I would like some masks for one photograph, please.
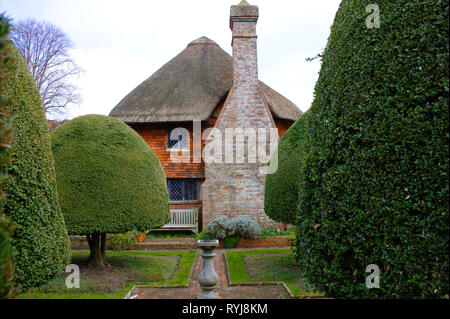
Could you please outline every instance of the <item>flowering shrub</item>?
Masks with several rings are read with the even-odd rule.
[[[210,223],[208,225],[206,228],[206,232],[212,236],[213,238],[220,239],[224,239],[227,237],[232,237],[235,233],[235,229],[234,224],[233,224],[231,219],[227,216],[223,216],[214,220]]]
[[[235,230],[235,234],[240,237],[243,238],[255,238],[259,237],[261,233],[261,229],[259,225],[253,219],[246,217],[237,217],[233,219],[232,218],[231,222],[233,225]]]
[[[205,231],[214,238],[219,239],[223,239],[231,237],[248,238],[257,238],[261,233],[261,229],[259,225],[252,219],[247,217],[238,217],[231,219],[227,216],[223,216],[214,220],[207,226]]]

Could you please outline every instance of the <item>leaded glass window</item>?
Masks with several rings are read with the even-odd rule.
[[[197,200],[198,198],[198,185],[197,181],[193,180],[195,181],[186,180],[184,183],[184,199],[187,200]]]
[[[182,201],[183,199],[183,180],[169,180],[168,183],[169,197],[170,201]]]
[[[199,184],[197,180],[170,179],[167,180],[168,185],[169,197],[170,201],[194,201],[199,199]]]

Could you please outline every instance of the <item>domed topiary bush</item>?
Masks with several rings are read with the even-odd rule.
[[[305,162],[305,148],[307,144],[307,135],[305,132],[307,125],[308,111],[302,115],[302,116],[288,131],[281,140],[278,146],[276,155],[278,162],[278,170],[273,174],[266,175],[264,204],[265,212],[271,219],[282,223],[291,224],[295,223],[299,193],[298,184],[301,172]]]
[[[51,133],[52,148],[55,159],[59,200],[66,222],[69,234],[87,236],[91,252],[89,262],[91,266],[100,267],[104,265],[104,250],[106,233],[123,233],[134,230],[147,230],[164,225],[170,220],[168,193],[165,175],[159,160],[154,152],[138,134],[126,124],[110,117],[99,115],[87,115],[72,120],[59,127]]]
[[[326,50],[310,113],[308,128],[310,141],[305,155],[307,159],[299,180],[299,198],[297,254],[300,265],[311,283],[333,297],[424,298],[443,297],[449,293],[449,173],[448,96],[449,92],[448,1],[384,1],[377,1],[380,11],[380,28],[368,28],[365,23],[369,15],[366,11],[367,1],[343,1],[336,16]],[[380,289],[368,289],[366,285],[366,266],[376,264],[380,269]]]
[[[6,167],[9,179],[5,192],[8,200],[2,204],[6,215],[17,228],[14,233],[11,242],[17,252],[14,258],[15,272],[15,285],[26,289],[44,284],[53,277],[65,271],[65,267],[70,261],[70,245],[63,217],[58,202],[54,169],[54,164],[48,132],[48,126],[37,86],[20,53],[15,47],[11,47],[11,54],[7,65],[8,69],[8,76],[0,82],[0,95],[7,95],[8,99],[6,107],[7,111],[6,119],[12,123],[13,133],[12,145],[10,150],[11,158],[11,164]]]

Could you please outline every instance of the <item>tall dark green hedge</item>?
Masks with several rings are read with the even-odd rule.
[[[0,299],[9,297],[13,284],[13,266],[12,257],[14,252],[10,242],[13,231],[13,226],[9,220],[3,216],[3,207],[0,205]],[[9,149],[11,141],[11,132],[10,123],[6,121],[6,104],[7,100],[6,96],[0,96],[0,202],[6,201],[6,195],[3,190],[7,184],[8,176],[6,173],[6,167],[11,162]],[[10,42],[7,36],[10,29],[10,21],[4,14],[0,14],[0,82],[7,76],[6,64],[9,58],[10,52],[9,48]]]
[[[310,141],[304,156],[307,161],[300,174],[299,189],[297,256],[307,278],[319,289],[334,297],[379,298],[441,298],[449,294],[449,115],[448,108],[449,86],[448,1],[422,0],[377,1],[381,15],[381,27],[370,29],[365,26],[367,0],[342,1],[336,16],[325,52],[309,120],[307,131]],[[365,271],[368,264],[377,264],[381,269],[380,289],[367,289],[365,282],[368,275]]]
[[[286,133],[281,140],[277,149],[278,165],[277,171],[273,174],[267,175],[265,185],[265,196],[264,200],[265,212],[270,218],[276,221],[289,224],[295,223],[299,192],[298,185],[301,171],[305,164],[305,148],[308,144],[306,131],[308,114],[307,111]]]
[[[13,282],[14,268],[12,259],[15,252],[10,242],[13,231],[13,226],[9,220],[4,217],[0,215],[0,299],[9,298],[13,287]]]
[[[18,252],[14,259],[15,269],[15,285],[25,289],[43,284],[56,275],[65,272],[65,266],[70,262],[70,247],[67,232],[62,214],[58,204],[53,157],[51,152],[48,126],[38,89],[25,62],[17,49],[12,47],[11,56],[8,62],[9,73],[7,77],[0,82],[0,95],[8,95],[7,114],[7,121],[12,120],[13,136],[11,151],[11,164],[7,166],[7,172],[9,176],[9,183],[5,190],[7,197],[7,202],[3,204],[4,212],[18,229],[13,233],[12,244]]]
[[[165,174],[158,158],[154,152],[134,130],[124,123],[113,118],[100,115],[86,115],[68,122],[59,127],[51,133],[52,148],[56,163],[57,180],[60,204],[65,217],[69,234],[80,235],[93,235],[92,239],[98,241],[98,234],[115,233],[122,233],[133,230],[148,230],[166,224],[170,219],[168,193]],[[97,253],[91,250],[91,257]],[[98,260],[100,266],[103,261]]]

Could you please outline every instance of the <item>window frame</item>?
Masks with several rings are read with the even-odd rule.
[[[201,200],[201,192],[200,181],[197,179],[186,179],[168,178],[167,180],[167,184],[169,196],[169,202],[172,203],[182,203],[197,202]],[[173,181],[178,181],[182,182],[182,191],[181,189],[183,199],[181,200],[172,200],[171,197],[171,193],[169,183],[169,182]],[[185,197],[185,182],[188,182],[186,181],[191,181],[196,183],[197,191],[197,199],[192,199],[186,200]]]

